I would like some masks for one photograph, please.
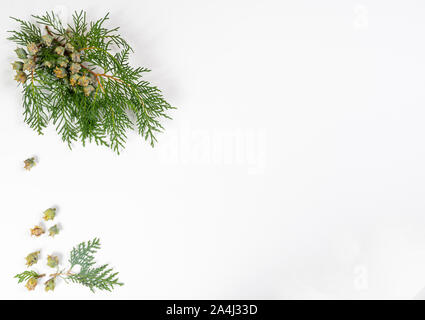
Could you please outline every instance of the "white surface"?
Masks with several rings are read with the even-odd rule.
[[[0,298],[119,298],[139,299],[232,298],[413,298],[425,287],[425,125],[425,25],[423,1],[194,1],[71,1],[66,4],[53,1],[21,1],[1,1],[1,30],[11,30],[17,26],[7,16],[25,18],[51,9],[71,14],[74,9],[85,9],[93,20],[111,11],[111,26],[121,26],[121,32],[135,48],[133,63],[153,69],[148,79],[160,86],[168,100],[179,109],[173,113],[174,120],[165,122],[166,132],[159,136],[159,145],[153,150],[135,134],[130,134],[126,150],[119,157],[103,147],[77,145],[70,152],[51,128],[42,136],[38,136],[23,123],[20,90],[16,88],[9,62],[14,60],[13,45],[1,37],[0,180],[1,233]],[[109,262],[117,269],[126,285],[110,294],[92,294],[83,287],[61,283],[53,294],[40,289],[30,293],[13,279],[13,274],[25,270],[23,256],[39,247],[44,253],[63,252],[63,260],[73,245],[96,236],[101,237],[103,248],[98,255],[100,262]],[[40,221],[42,210],[54,205],[59,207],[58,220],[64,228],[56,239],[30,239],[28,229]],[[30,172],[22,170],[22,161],[33,154],[40,159],[39,165]]]

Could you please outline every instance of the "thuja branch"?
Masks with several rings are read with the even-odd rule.
[[[74,141],[81,140],[84,146],[87,141],[94,141],[98,144],[106,145],[119,153],[125,145],[127,130],[135,128],[153,146],[156,141],[156,133],[163,130],[162,120],[169,118],[168,111],[173,108],[164,99],[160,90],[143,79],[143,75],[151,70],[142,67],[132,68],[128,62],[132,48],[118,33],[118,28],[108,29],[103,25],[109,19],[108,15],[90,24],[86,19],[86,13],[82,11],[73,14],[73,23],[64,27],[58,17],[51,12],[41,16],[34,16],[36,24],[14,18],[20,25],[20,30],[11,32],[9,39],[26,48],[17,48],[16,52],[21,61],[14,62],[13,67],[16,71],[15,79],[23,86],[23,101],[25,121],[40,134],[49,123],[53,123],[64,141],[70,146]]]
[[[21,273],[16,275],[15,278],[17,278],[19,283],[26,281],[27,281],[26,286],[25,284],[26,287],[29,291],[34,290],[38,283],[38,280],[41,278],[45,277],[45,274],[38,274],[37,272],[33,271],[25,271]]]
[[[118,273],[113,271],[113,269],[106,264],[95,268],[94,254],[100,247],[100,240],[96,238],[91,241],[81,243],[71,251],[69,262],[71,264],[70,271],[66,274],[66,278],[72,282],[86,286],[93,291],[95,289],[111,291],[116,286],[122,286],[123,284],[117,278]],[[80,271],[77,273],[72,273],[71,271],[76,265],[80,266]]]
[[[99,77],[106,77],[122,82],[122,80],[114,77],[110,75],[103,73],[102,74],[96,73],[89,68],[81,64],[80,66],[88,72],[95,76],[98,84],[101,88],[103,92],[104,90],[104,89],[99,79]],[[108,52],[96,47],[89,47],[85,48],[79,49],[80,52],[86,50],[101,50],[107,54],[109,54],[114,61],[116,61],[114,57],[109,53]],[[53,33],[52,33],[48,27],[49,26],[45,26],[45,28],[47,32],[50,36],[54,37]],[[63,45],[61,41],[62,40],[60,40],[56,38],[52,38],[55,40],[61,45]]]
[[[55,290],[58,277],[66,281],[64,282],[71,282],[79,284],[89,288],[93,292],[100,290],[112,291],[117,286],[121,286],[124,284],[118,280],[118,272],[113,272],[113,269],[107,264],[96,266],[94,254],[100,249],[100,240],[96,238],[90,241],[81,243],[72,249],[70,253],[69,262],[70,266],[67,271],[63,270],[58,270],[57,272],[50,274],[48,280],[44,282],[46,292]],[[34,271],[25,271],[15,276],[19,283],[26,281],[26,286],[28,290],[34,290],[38,283],[39,279],[43,278],[47,274],[39,274]],[[60,265],[58,257],[48,255],[47,262],[48,267],[56,268]],[[37,259],[32,259],[33,264],[37,263],[39,252],[35,252]],[[81,269],[77,272],[72,270],[78,265]]]

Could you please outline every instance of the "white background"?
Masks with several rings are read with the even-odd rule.
[[[46,299],[57,298],[173,299],[236,298],[375,299],[424,297],[421,291],[425,286],[425,52],[425,5],[423,1],[270,1],[195,1],[42,1],[19,1],[1,1],[1,36],[0,177],[0,248],[0,298]],[[20,91],[13,79],[14,44],[6,40],[6,31],[17,27],[7,16],[25,19],[48,10],[59,11],[66,20],[74,10],[86,9],[89,18],[96,19],[111,11],[110,26],[121,26],[121,33],[134,47],[133,64],[148,67],[153,70],[147,79],[160,86],[169,102],[179,108],[171,113],[175,120],[163,122],[167,132],[160,135],[158,145],[153,149],[134,133],[129,134],[127,148],[119,157],[106,148],[90,145],[84,148],[77,143],[71,152],[50,127],[43,136],[38,136],[23,123]],[[25,269],[24,256],[37,249],[42,249],[43,259],[50,253],[60,253],[63,263],[74,244],[100,236],[103,247],[98,256],[100,263],[109,263],[117,269],[125,285],[111,293],[92,294],[88,289],[59,282],[55,292],[45,293],[41,287],[30,293],[12,277]],[[29,228],[41,221],[42,211],[51,206],[57,206],[62,232],[55,238],[30,239]],[[29,172],[23,171],[23,159],[37,155],[40,164]],[[44,259],[35,268],[45,272]]]

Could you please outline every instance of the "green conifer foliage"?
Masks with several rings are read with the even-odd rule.
[[[72,143],[79,140],[84,144],[88,141],[109,147],[118,153],[124,148],[127,130],[134,129],[153,146],[157,140],[155,134],[163,130],[161,121],[169,117],[168,113],[173,107],[165,101],[160,90],[143,79],[143,75],[151,70],[141,67],[133,68],[128,62],[129,56],[133,51],[131,47],[118,33],[119,28],[108,29],[104,26],[110,14],[94,22],[88,22],[84,11],[74,13],[73,22],[65,27],[53,12],[40,16],[33,16],[35,23],[12,18],[20,24],[19,31],[8,31],[12,34],[8,39],[21,46],[15,50],[17,56],[21,61],[16,61],[11,65],[16,72],[15,79],[22,87],[23,97],[24,117],[27,124],[41,135],[48,123],[53,123],[62,139],[70,148]]]

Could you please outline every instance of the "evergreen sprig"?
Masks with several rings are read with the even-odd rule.
[[[108,265],[107,264],[96,268],[89,268],[82,270],[77,274],[68,275],[68,279],[75,283],[78,283],[87,287],[94,292],[94,289],[104,290],[111,291],[114,287],[116,285],[122,286],[117,277],[118,273],[117,272],[113,273],[111,268],[107,269]]]
[[[19,31],[8,31],[12,34],[8,39],[21,46],[27,46],[27,51],[21,48],[16,49],[18,56],[24,62],[16,61],[12,67],[17,71],[16,80],[22,84],[24,115],[25,122],[39,134],[43,134],[43,130],[50,122],[54,124],[59,135],[70,146],[74,142],[80,139],[84,146],[87,141],[108,146],[118,153],[123,149],[127,138],[126,131],[137,127],[139,134],[153,146],[157,140],[155,134],[163,130],[161,122],[164,118],[170,119],[168,111],[174,108],[165,101],[160,90],[142,78],[150,70],[140,67],[135,68],[129,65],[129,55],[134,51],[118,32],[119,28],[108,29],[104,24],[109,18],[109,14],[95,22],[88,22],[85,11],[73,13],[73,23],[65,26],[55,14],[48,12],[42,16],[34,15],[35,23],[13,18],[21,26]],[[44,36],[39,25],[44,26]]]
[[[94,293],[95,289],[102,290],[112,291],[115,286],[121,286],[124,284],[118,280],[118,272],[113,272],[113,269],[107,264],[95,267],[95,259],[94,255],[100,248],[100,240],[96,238],[87,242],[82,242],[72,249],[69,258],[70,267],[68,271],[62,270],[50,275],[48,280],[45,283],[45,290],[47,291],[55,289],[57,278],[61,278],[67,281],[80,284],[87,287]],[[18,279],[18,284],[27,281],[26,286],[28,290],[34,290],[38,283],[39,278],[45,277],[45,274],[39,274],[34,271],[25,271],[14,276]],[[73,267],[80,266],[79,272],[74,272]]]
[[[91,241],[81,243],[76,247],[73,248],[71,252],[69,261],[71,265],[71,269],[77,265],[80,265],[80,271],[77,273],[68,272],[66,278],[75,283],[78,283],[87,287],[94,292],[95,289],[111,291],[115,285],[122,286],[123,284],[117,278],[118,272],[114,273],[112,268],[108,268],[108,263],[99,267],[92,267],[95,263],[94,259],[94,255],[98,249],[100,249],[100,240],[96,238]]]
[[[89,268],[95,264],[94,259],[94,255],[100,248],[100,241],[98,238],[94,238],[94,239],[87,242],[88,243],[82,242],[77,246],[73,248],[70,254],[69,262],[71,266],[71,269],[77,265],[81,266],[81,271]]]
[[[34,271],[25,271],[21,273],[14,276],[16,277],[13,277],[18,279],[18,283],[23,283],[21,282],[27,281],[32,278],[38,279],[41,275]]]

